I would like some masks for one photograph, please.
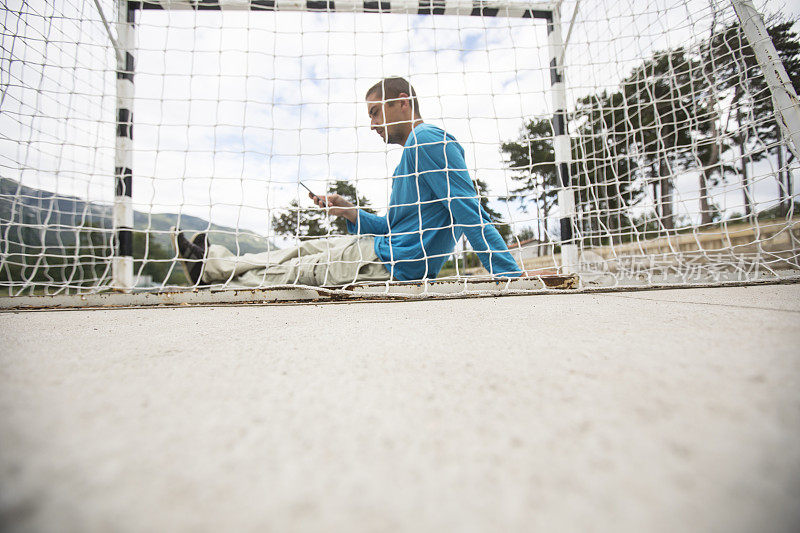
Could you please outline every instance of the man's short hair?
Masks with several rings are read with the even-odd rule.
[[[420,117],[419,104],[416,93],[410,82],[401,77],[389,77],[378,82],[367,91],[365,98],[375,95],[379,96],[382,101],[392,100],[398,98],[401,93],[409,94],[414,114]]]

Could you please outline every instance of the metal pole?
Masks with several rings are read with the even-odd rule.
[[[133,271],[133,252],[132,163],[132,139],[134,83],[135,17],[136,10],[128,5],[128,0],[118,0],[117,33],[121,53],[118,57],[116,77],[117,103],[117,120],[115,154],[115,196],[113,210],[113,224],[116,242],[112,266],[112,288],[129,292],[134,286]]]
[[[578,261],[578,249],[574,237],[575,199],[570,177],[571,147],[567,129],[566,111],[567,107],[563,63],[563,50],[565,45],[561,34],[560,10],[556,8],[551,11],[551,18],[547,21],[548,47],[550,62],[551,86],[551,97],[553,112],[552,124],[554,133],[554,150],[555,164],[560,186],[558,197],[560,215],[561,269],[563,273],[575,272]]]
[[[786,138],[792,141],[786,144],[796,157],[800,161],[800,102],[789,79],[781,60],[769,35],[762,17],[756,10],[750,0],[732,0],[732,4],[748,42],[753,50],[771,93],[776,119]]]
[[[104,12],[98,0],[94,0],[95,5],[108,36],[114,48],[118,63],[123,61],[123,55],[119,48],[116,40],[114,37]]]

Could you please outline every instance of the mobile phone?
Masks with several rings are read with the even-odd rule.
[[[316,197],[317,195],[306,186],[303,182],[299,181],[297,182],[311,194]]]
[[[319,196],[318,196],[300,181],[297,182],[304,188],[312,195],[315,197],[319,198]],[[326,200],[326,204],[327,206],[327,202]]]

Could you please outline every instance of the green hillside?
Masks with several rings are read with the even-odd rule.
[[[0,177],[0,252],[2,259],[0,266],[0,281],[24,281],[35,284],[67,283],[71,286],[85,286],[102,285],[110,274],[108,266],[111,253],[110,244],[113,236],[111,204],[88,202],[77,197],[57,194],[49,191],[24,186],[13,180]],[[169,228],[178,225],[190,235],[197,231],[208,231],[212,243],[224,245],[235,253],[258,252],[277,248],[273,242],[256,233],[210,223],[202,218],[178,213],[146,213],[135,211],[134,216],[134,255],[136,272],[151,276],[154,282],[175,284],[186,283],[182,271],[173,262],[174,252]]]

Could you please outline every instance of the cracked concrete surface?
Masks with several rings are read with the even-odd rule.
[[[749,287],[379,303],[0,313],[0,527],[14,531],[613,531],[790,532],[800,525],[800,284]]]

